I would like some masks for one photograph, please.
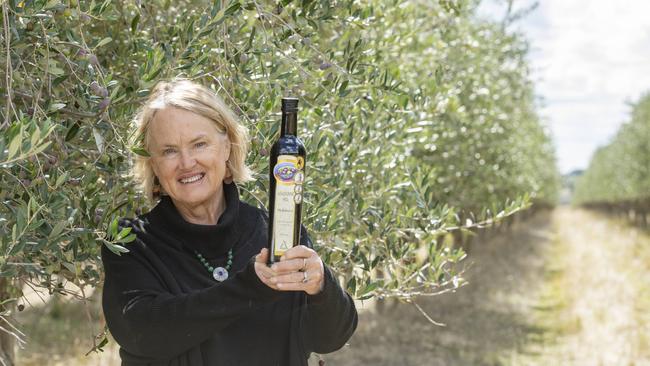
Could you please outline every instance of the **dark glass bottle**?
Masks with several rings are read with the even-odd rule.
[[[279,261],[284,252],[292,247],[300,244],[301,212],[304,191],[305,167],[306,150],[302,142],[297,136],[297,122],[298,98],[282,98],[282,117],[280,137],[273,145],[270,152],[269,176],[270,180],[269,203],[269,225],[268,234],[269,264]]]

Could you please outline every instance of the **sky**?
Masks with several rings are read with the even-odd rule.
[[[559,169],[563,173],[586,168],[596,147],[607,144],[612,139],[623,122],[628,121],[631,109],[629,103],[638,100],[644,92],[650,91],[650,0],[539,0],[535,10],[509,26],[509,30],[525,34],[531,45],[529,57],[533,80],[536,86],[536,93],[540,100],[540,115],[551,131],[556,148]],[[505,0],[483,0],[478,12],[479,16],[501,20],[505,12]],[[535,0],[514,0],[514,10],[529,8]]]

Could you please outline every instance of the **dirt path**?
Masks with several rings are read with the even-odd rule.
[[[574,318],[576,326],[571,334],[565,335],[555,349],[557,355],[563,355],[567,364],[582,365],[650,365],[650,334],[647,316],[650,308],[643,309],[648,288],[648,273],[650,269],[650,242],[649,237],[635,229],[583,210],[559,209],[555,216],[559,237],[563,238],[562,247],[565,257],[565,285],[568,289],[566,299],[569,306],[561,312],[561,316]]]
[[[436,320],[445,323],[447,327],[435,327],[426,322],[413,305],[399,304],[382,310],[362,312],[360,326],[349,346],[334,354],[323,356],[329,365],[600,365],[650,365],[650,299],[650,238],[636,230],[589,212],[561,207],[552,212],[540,214],[506,234],[487,243],[477,243],[471,247],[469,260],[474,263],[466,275],[471,283],[454,294],[420,300],[419,304]]]

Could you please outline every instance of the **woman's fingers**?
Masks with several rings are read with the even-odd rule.
[[[275,276],[271,278],[271,283],[283,284],[300,283],[306,283],[312,281],[319,281],[322,275],[317,271],[306,271],[304,272],[296,272],[280,275]]]
[[[267,278],[269,278],[275,275],[275,272],[270,268],[266,265],[266,264],[268,257],[268,250],[265,248],[263,248],[260,253],[256,256],[255,261],[255,265],[256,271],[257,271],[263,274]]]
[[[301,271],[307,269],[310,263],[310,259],[306,258],[297,258],[295,259],[285,260],[278,262],[274,263],[271,267],[275,272],[280,273],[287,273]]]
[[[309,271],[307,272],[300,272],[292,274],[279,276],[272,279],[272,281],[279,281],[274,283],[280,291],[304,291],[310,295],[314,295],[322,291],[324,283],[323,281],[322,274],[318,271]]]
[[[256,256],[254,265],[255,271],[259,279],[268,286],[274,289],[278,290],[278,287],[270,280],[277,274],[271,268],[266,265],[266,263],[268,256],[268,250],[265,248]]]
[[[293,247],[286,251],[280,260],[283,261],[290,260],[298,258],[308,258],[312,256],[318,254],[314,250],[307,247],[303,245],[300,245]]]
[[[277,275],[274,271],[269,268],[266,264],[259,263],[255,263],[255,268],[257,273],[258,272],[266,278],[269,279]]]
[[[268,260],[268,250],[267,248],[263,248],[257,256],[256,254],[256,262],[265,264]]]
[[[255,269],[260,280],[268,286],[274,289],[284,291],[304,291],[309,294],[313,295],[322,291],[324,284],[324,269],[322,261],[315,251],[307,247],[301,245],[292,248],[286,252],[279,262],[274,263],[271,267],[267,267],[268,251],[265,247],[255,258]]]
[[[272,269],[279,273],[287,273],[299,271],[305,271],[310,269],[314,262],[314,259],[319,262],[318,254],[313,250],[300,244],[299,246],[293,247],[284,253],[280,261],[272,265]]]

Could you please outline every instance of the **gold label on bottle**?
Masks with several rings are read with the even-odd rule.
[[[296,213],[296,205],[302,202],[304,174],[304,161],[302,157],[290,155],[280,155],[273,170],[273,174],[276,180],[274,208],[273,217],[273,230],[274,256],[281,256],[289,249],[294,246],[294,236]]]

